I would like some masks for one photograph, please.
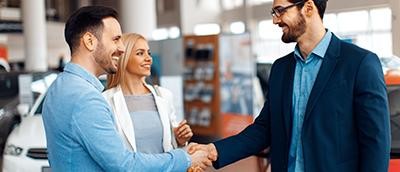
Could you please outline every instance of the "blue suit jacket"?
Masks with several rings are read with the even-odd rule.
[[[315,82],[308,101],[303,125],[302,136],[305,168],[305,172],[338,172],[374,171],[381,172],[387,171],[390,154],[390,134],[389,115],[386,90],[381,66],[378,57],[373,53],[349,43],[343,42],[333,35]],[[243,158],[257,153],[270,146],[272,168],[273,172],[287,172],[289,150],[291,137],[292,117],[292,100],[293,80],[295,68],[295,60],[292,52],[284,57],[279,59],[273,64],[270,75],[267,99],[260,114],[253,123],[240,133],[234,136],[215,142],[218,153],[218,160],[214,163],[214,167],[219,168]]]

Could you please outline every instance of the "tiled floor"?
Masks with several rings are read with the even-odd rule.
[[[270,170],[262,170],[260,169],[265,169],[265,161],[263,162],[259,162],[259,159],[254,156],[247,158],[232,164],[225,167],[221,169],[217,170],[213,168],[209,168],[206,172],[270,172]],[[0,172],[2,168],[2,160],[0,157]]]
[[[216,170],[212,168],[209,169],[205,172],[269,172],[271,171],[266,168],[266,161],[265,161],[254,156],[244,159],[218,170]]]

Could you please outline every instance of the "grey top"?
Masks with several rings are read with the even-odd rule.
[[[147,153],[164,153],[163,144],[163,129],[161,121],[157,109],[153,95],[150,93],[145,95],[135,96],[125,96],[126,103],[130,114],[133,126],[135,133],[136,146],[138,152]]]

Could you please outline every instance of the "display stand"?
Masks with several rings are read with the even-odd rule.
[[[184,52],[184,101],[185,117],[189,122],[195,135],[199,135],[219,139],[235,134],[239,132],[253,121],[253,83],[255,64],[251,56],[250,39],[250,34],[243,34],[241,35],[220,35],[198,36],[185,36],[183,40]]]
[[[218,58],[219,50],[218,35],[211,35],[209,36],[185,36],[183,44],[184,48],[184,101],[185,117],[188,121],[195,135],[199,135],[213,137],[221,137],[220,96],[219,64]]]

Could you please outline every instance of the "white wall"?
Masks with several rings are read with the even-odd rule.
[[[327,12],[336,12],[352,10],[367,8],[374,7],[378,7],[388,5],[390,0],[329,0],[328,3]],[[399,0],[395,0],[397,1]]]
[[[219,14],[220,16],[220,8],[219,1],[217,0],[182,0],[180,1],[181,5],[181,17],[182,23],[181,33],[184,35],[189,35],[193,34],[194,27],[196,24],[213,23],[220,23]]]

